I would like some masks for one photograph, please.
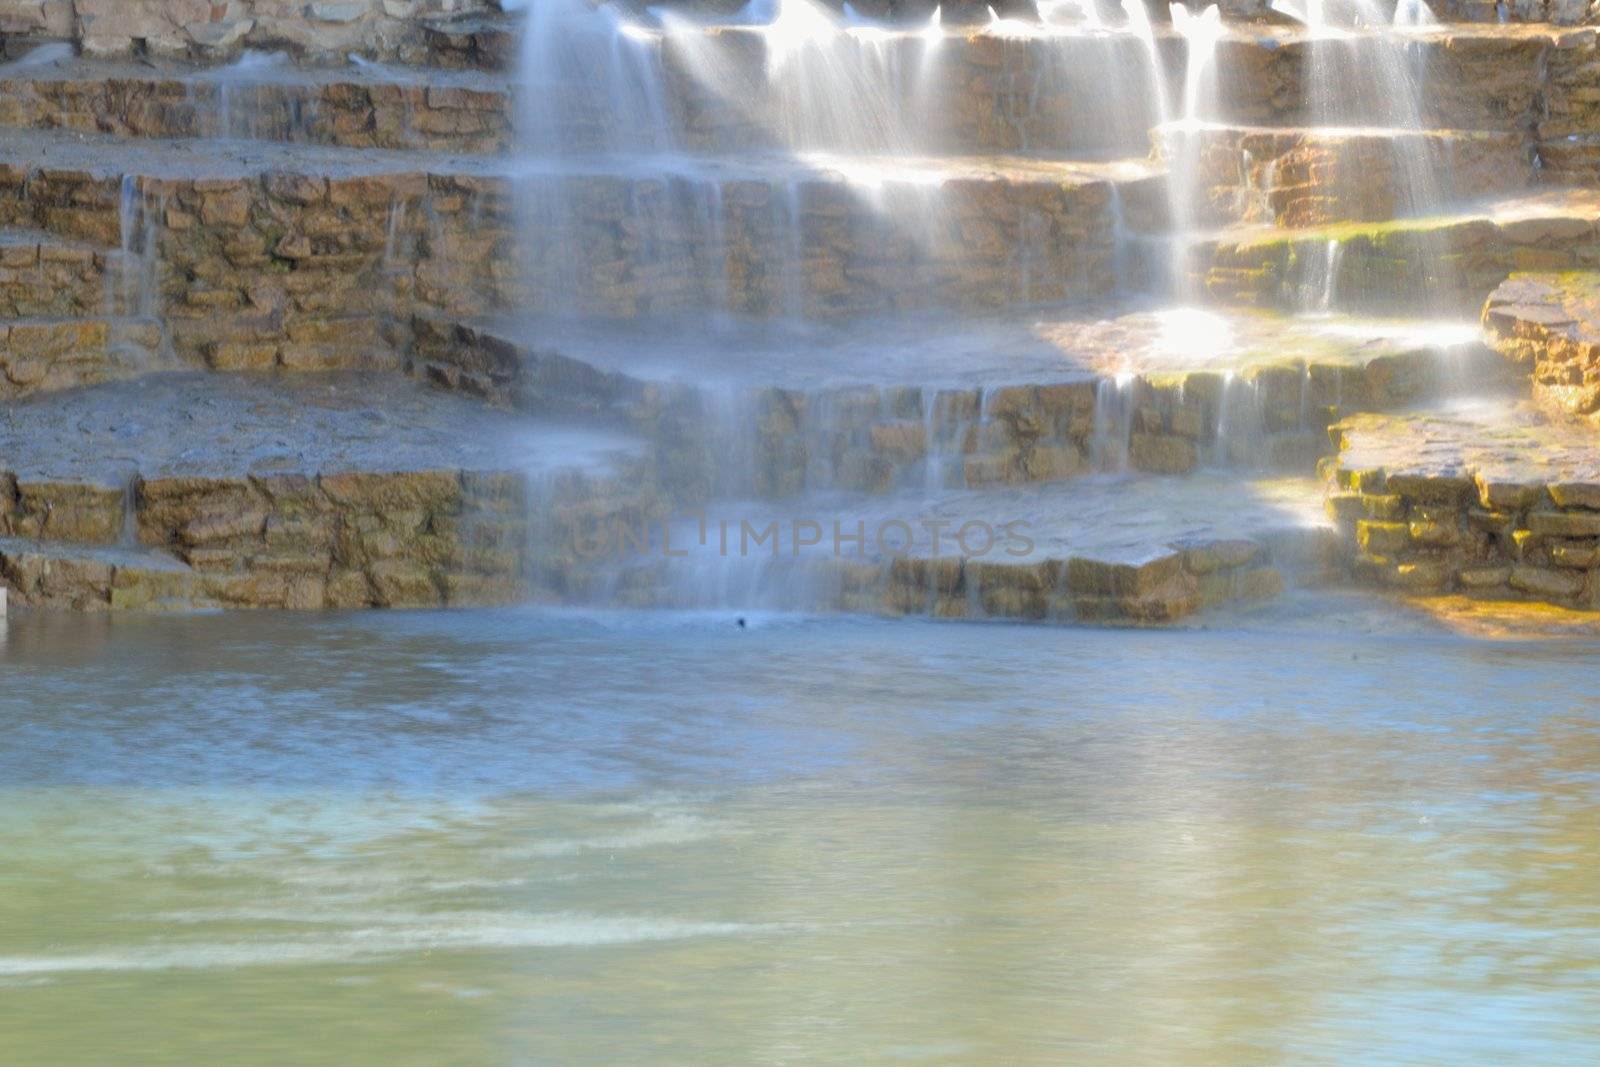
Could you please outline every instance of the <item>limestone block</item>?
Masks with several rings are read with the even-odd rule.
[[[1542,511],[1531,511],[1526,517],[1526,527],[1534,535],[1581,538],[1590,537],[1600,537],[1600,514],[1584,512]]]
[[[1129,437],[1129,462],[1136,469],[1152,473],[1175,474],[1185,473],[1193,469],[1198,463],[1198,454],[1194,441],[1186,437],[1136,433]]]
[[[1511,566],[1492,566],[1486,567],[1467,568],[1460,571],[1457,578],[1462,587],[1470,591],[1480,591],[1500,588],[1509,585],[1512,571]]]
[[[1549,556],[1556,566],[1584,570],[1600,565],[1600,549],[1592,543],[1579,542],[1553,545],[1549,549]]]
[[[1578,596],[1584,590],[1584,576],[1568,571],[1536,567],[1518,564],[1512,568],[1509,583],[1515,589],[1543,599],[1556,600],[1569,600]]]
[[[1556,506],[1563,509],[1578,508],[1600,512],[1600,484],[1575,482],[1558,482],[1548,486],[1548,492]]]
[[[1357,523],[1357,542],[1363,552],[1379,556],[1392,556],[1405,552],[1410,544],[1410,526],[1404,523],[1363,520]]]
[[[1065,573],[1065,589],[1071,593],[1098,596],[1144,596],[1155,592],[1177,578],[1182,573],[1183,557],[1181,551],[1153,557],[1142,563],[1115,563],[1079,557],[1068,558]]]
[[[1448,566],[1442,562],[1431,560],[1399,563],[1390,574],[1390,584],[1410,592],[1432,592],[1442,590],[1448,586],[1451,575]]]
[[[1262,546],[1254,541],[1231,539],[1210,542],[1186,548],[1183,554],[1183,564],[1185,569],[1194,574],[1206,574],[1243,567],[1257,560],[1262,555]]]

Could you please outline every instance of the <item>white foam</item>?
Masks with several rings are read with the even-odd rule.
[[[327,913],[221,911],[180,913],[188,922],[227,921],[270,913],[302,922],[329,923],[352,919],[365,925],[337,934],[312,938],[273,938],[118,946],[62,955],[0,957],[0,976],[46,975],[63,973],[233,969],[264,966],[323,965],[433,951],[600,947],[699,938],[750,935],[780,930],[776,925],[565,913],[458,912],[420,914],[375,912]]]

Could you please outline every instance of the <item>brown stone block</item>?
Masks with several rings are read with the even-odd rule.
[[[280,350],[276,344],[264,342],[241,342],[219,341],[207,344],[202,349],[207,366],[217,371],[266,371],[277,365]]]
[[[1439,521],[1431,519],[1413,519],[1408,525],[1410,539],[1417,544],[1434,547],[1456,545],[1460,540],[1460,531],[1454,521]]]
[[[889,423],[879,423],[872,426],[869,431],[872,450],[898,462],[907,462],[921,458],[925,454],[927,446],[925,424],[920,421],[905,420]]]
[[[1405,523],[1363,520],[1357,523],[1357,543],[1362,551],[1370,555],[1390,557],[1405,552],[1410,546],[1410,526]]]
[[[186,545],[199,546],[240,539],[256,539],[262,535],[268,514],[260,506],[223,510],[212,505],[183,524],[178,531],[179,540]]]
[[[1360,493],[1342,492],[1332,492],[1327,495],[1324,501],[1325,511],[1332,520],[1350,527],[1359,520],[1368,516],[1364,498]]]
[[[1548,550],[1552,563],[1561,567],[1585,570],[1600,565],[1600,549],[1593,543],[1577,542],[1551,545]]]
[[[1535,535],[1573,538],[1600,537],[1600,514],[1586,512],[1532,511],[1526,517],[1526,529]]]
[[[248,224],[251,199],[249,190],[236,183],[230,182],[226,187],[207,194],[202,199],[199,213],[201,221],[207,226],[231,227],[238,228]]]
[[[1477,484],[1470,478],[1465,476],[1390,474],[1387,479],[1388,491],[1418,502],[1449,505],[1459,505],[1476,499]]]
[[[459,509],[462,496],[460,472],[453,470],[427,470],[429,471],[325,473],[319,476],[319,485],[329,498],[341,505],[374,513],[410,511],[436,511],[451,513]]]
[[[1509,583],[1514,589],[1542,599],[1551,600],[1570,600],[1582,593],[1584,588],[1584,577],[1581,573],[1519,564],[1512,567]]]
[[[436,606],[444,602],[444,594],[434,576],[428,569],[401,561],[385,560],[373,564],[366,569],[376,604],[385,607],[413,607]]]
[[[1209,574],[1221,570],[1229,570],[1245,566],[1257,560],[1262,554],[1262,546],[1254,541],[1235,539],[1226,539],[1185,547],[1183,551],[1183,564],[1185,569],[1194,574]]]
[[[125,521],[126,491],[123,487],[91,483],[28,480],[19,478],[15,484],[16,499],[10,514],[4,521],[16,535],[38,538],[85,543],[112,543],[120,538]]]
[[[121,611],[185,610],[200,606],[194,575],[182,570],[124,564],[115,567],[110,592],[110,608]]]
[[[1198,454],[1194,441],[1186,437],[1158,435],[1146,433],[1135,433],[1130,436],[1129,447],[1129,462],[1135,469],[1152,473],[1173,474],[1187,473],[1198,464]]]
[[[1538,500],[1544,487],[1539,484],[1493,482],[1485,480],[1481,475],[1476,478],[1479,498],[1484,508],[1495,510],[1520,510],[1530,506]]]
[[[263,187],[269,197],[301,206],[318,203],[326,198],[328,193],[327,179],[302,174],[285,172],[269,172],[263,175]]]
[[[1600,484],[1580,482],[1565,482],[1548,485],[1548,491],[1556,506],[1563,509],[1578,508],[1600,511]]]
[[[1023,464],[1023,470],[1028,481],[1052,481],[1076,476],[1085,470],[1086,461],[1077,446],[1070,444],[1059,445],[1039,443],[1028,449]]]
[[[1512,570],[1511,566],[1490,566],[1484,567],[1467,568],[1460,571],[1457,577],[1462,587],[1470,591],[1481,591],[1501,588],[1509,584]]]
[[[1434,592],[1446,589],[1451,579],[1451,569],[1442,561],[1425,560],[1397,564],[1387,576],[1389,584],[1409,592]]]
[[[331,609],[365,608],[374,605],[374,594],[370,582],[365,572],[360,570],[335,570],[328,577],[325,589],[325,606]]]
[[[1064,589],[1076,595],[1111,596],[1142,596],[1153,592],[1174,579],[1182,572],[1183,553],[1174,552],[1139,563],[1114,563],[1080,557],[1067,559]]]

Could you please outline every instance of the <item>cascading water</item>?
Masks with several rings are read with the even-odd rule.
[[[1337,142],[1347,127],[1391,133],[1400,211],[1428,211],[1440,198],[1410,150],[1426,151],[1417,57],[1390,24],[1420,25],[1424,10],[1415,3],[1384,16],[1381,31],[1367,7],[1305,13],[1304,37],[1280,36],[1305,56],[1303,107],[1282,106],[1283,130],[1244,126],[1220,90],[1235,83],[1243,35],[1230,39],[1218,7],[1172,5],[1172,31],[1155,26],[1139,0],[1124,0],[1121,24],[1108,27],[1094,4],[1044,3],[1037,20],[1002,14],[961,33],[995,40],[978,49],[933,17],[923,28],[888,28],[808,0],[753,5],[715,30],[683,13],[647,9],[641,15],[570,0],[532,6],[526,32],[521,121],[528,247],[545,313],[595,314],[595,292],[621,291],[627,316],[735,344],[753,317],[804,366],[817,317],[839,313],[839,296],[870,288],[877,265],[854,271],[829,255],[852,241],[882,245],[886,269],[932,287],[951,248],[988,243],[999,266],[957,284],[990,287],[994,306],[1056,301],[1048,282],[1067,264],[1089,270],[1059,243],[1069,227],[1101,228],[1112,251],[1097,268],[1123,293],[1148,274],[1129,252],[1167,238],[1163,342],[1153,349],[1154,370],[1204,366],[1221,387],[1176,398],[1136,360],[1097,360],[1091,427],[1085,398],[1071,437],[1054,421],[1046,447],[991,416],[992,389],[923,387],[918,404],[892,405],[881,391],[868,410],[820,374],[791,391],[792,410],[775,412],[763,387],[723,388],[703,409],[715,497],[813,505],[845,493],[925,492],[929,498],[1023,480],[1189,466],[1261,466],[1272,433],[1311,434],[1313,390],[1308,363],[1301,366],[1300,396],[1283,401],[1280,375],[1269,416],[1255,368],[1232,349],[1225,319],[1202,309],[1214,282],[1197,261],[1212,226],[1305,224],[1278,210],[1286,195],[1316,197],[1324,174],[1276,154],[1303,133]],[[1158,191],[1110,180],[1095,217],[1080,222],[1022,195],[1006,203],[1001,182],[969,182],[956,167],[977,131],[1012,163],[1128,167],[1155,128],[1165,169],[1166,221],[1151,223]],[[1295,253],[1272,282],[1300,313],[1332,320],[1352,294],[1346,246],[1322,237],[1290,240]],[[720,605],[790,581],[766,561],[729,574],[713,561],[694,577]],[[950,87],[971,71],[975,54],[986,64],[978,117],[951,106]],[[1000,205],[980,218],[949,189]],[[1228,168],[1216,145],[1239,144],[1238,182]],[[592,241],[596,221],[621,242]],[[704,311],[690,322],[675,317],[685,303]],[[1115,67],[1115,92],[1093,82]],[[888,297],[867,312],[904,310]],[[654,303],[663,292],[692,298]],[[872,379],[865,366],[846,379]]]
[[[1129,468],[1129,443],[1135,406],[1133,391],[1137,381],[1131,373],[1121,373],[1101,378],[1096,384],[1090,462],[1092,469],[1099,472],[1117,474],[1126,473]]]
[[[111,316],[134,316],[147,319],[155,316],[159,294],[161,258],[158,253],[158,228],[165,206],[160,198],[152,199],[142,190],[135,174],[124,174],[121,180],[119,191],[119,245],[116,270],[107,272],[106,313]]]
[[[1336,239],[1329,239],[1322,246],[1319,254],[1314,250],[1298,259],[1297,307],[1299,311],[1325,315],[1333,311],[1337,304],[1338,286],[1345,244]]]
[[[1218,7],[1211,6],[1194,15],[1184,4],[1172,4],[1173,26],[1184,41],[1184,75],[1182,84],[1180,118],[1162,127],[1166,158],[1172,229],[1171,275],[1175,292],[1180,302],[1191,302],[1199,296],[1191,261],[1197,226],[1196,209],[1200,192],[1194,182],[1201,173],[1202,139],[1198,136],[1201,124],[1212,108],[1215,89],[1217,45],[1224,33]]]
[[[280,72],[290,64],[289,56],[282,52],[247,51],[231,64],[199,74],[190,84],[191,97],[199,86],[208,86],[213,95],[216,118],[216,136],[225,139],[251,139],[261,135],[261,116],[258,105],[261,81],[274,72]],[[298,123],[292,117],[287,131],[292,139],[304,120],[303,109]],[[302,109],[306,106],[304,101],[296,101]]]

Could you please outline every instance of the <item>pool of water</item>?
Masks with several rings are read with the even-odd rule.
[[[114,619],[14,615],[0,653],[0,1042],[4,1063],[455,1064],[609,1063],[1578,1064],[1600,1060],[1600,712],[1594,643],[1469,641],[1349,599],[1303,600],[1187,630],[1141,631],[761,617],[741,630],[728,615],[469,612],[339,616],[245,615]]]

